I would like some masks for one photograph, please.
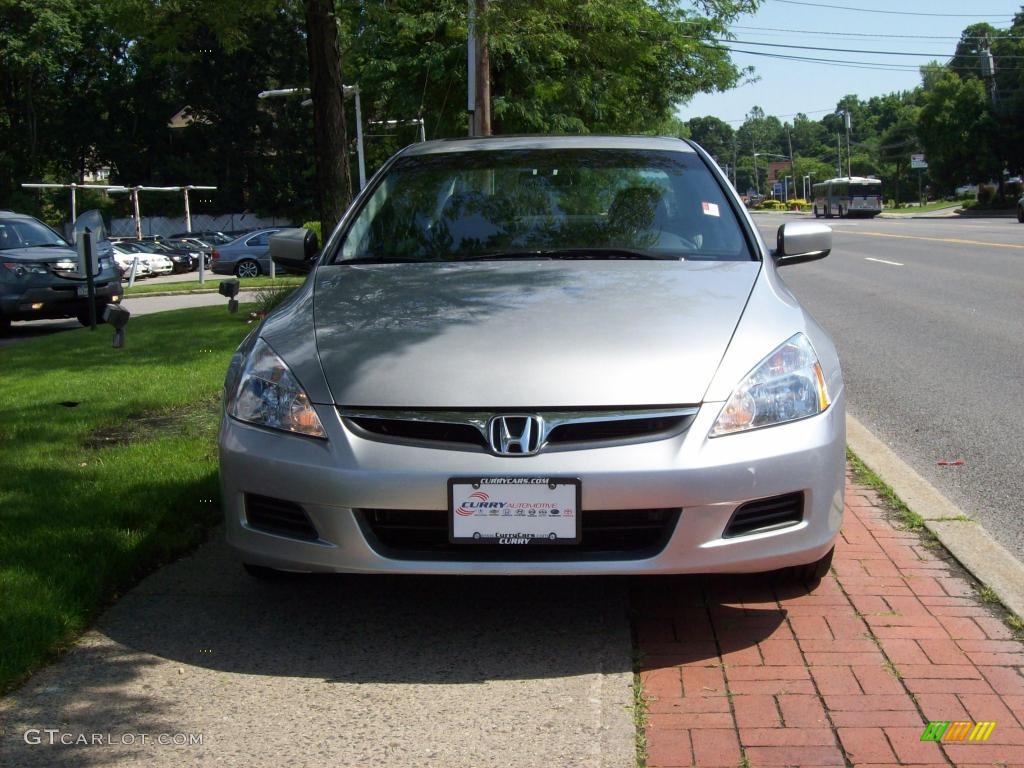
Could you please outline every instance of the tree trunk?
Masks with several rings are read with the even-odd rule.
[[[491,119],[491,93],[488,32],[486,26],[488,19],[488,0],[475,0],[477,25],[476,36],[476,96],[475,100],[476,108],[474,116],[474,136],[490,136],[492,132]]]
[[[322,230],[325,236],[332,231],[351,201],[351,186],[341,74],[341,62],[333,0],[306,0],[307,48],[314,115],[314,127],[316,159],[317,198]]]

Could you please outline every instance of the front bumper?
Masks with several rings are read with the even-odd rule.
[[[509,458],[480,453],[391,444],[365,439],[348,431],[333,406],[316,406],[330,440],[322,441],[261,429],[224,417],[219,438],[222,491],[227,540],[245,562],[295,571],[497,575],[725,573],[759,572],[814,562],[830,550],[841,525],[845,476],[845,401],[841,393],[826,413],[795,423],[710,440],[706,437],[723,404],[706,403],[685,433],[655,442]],[[681,508],[679,519],[660,552],[637,559],[517,560],[514,549],[502,560],[459,559],[458,551],[441,560],[385,556],[367,540],[355,509],[446,510],[449,477],[477,476],[573,476],[582,480],[582,511]],[[731,538],[721,536],[736,509],[746,502],[796,492],[804,493],[804,519],[790,527]],[[249,493],[301,504],[320,537],[306,542],[257,530],[246,521],[245,496]]]
[[[0,295],[0,316],[12,320],[30,320],[75,317],[79,312],[88,309],[88,296],[78,296],[77,287],[86,283],[73,282],[66,285],[33,287],[19,293]],[[119,302],[123,296],[123,290],[120,281],[115,279],[95,283],[95,298],[98,305]]]

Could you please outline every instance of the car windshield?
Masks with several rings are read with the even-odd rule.
[[[753,256],[725,193],[702,160],[694,152],[608,149],[562,149],[554,150],[509,150],[443,153],[399,158],[357,215],[342,244],[340,261],[447,261],[492,258],[647,258],[725,260],[751,260]]]
[[[0,250],[11,250],[32,247],[69,247],[65,240],[59,236],[52,230],[41,223],[30,219],[0,219]]]

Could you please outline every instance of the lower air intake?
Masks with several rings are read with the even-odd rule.
[[[319,537],[318,532],[302,507],[295,503],[270,497],[252,494],[245,494],[246,521],[251,528],[285,537],[315,542]]]
[[[801,491],[746,503],[736,509],[723,534],[723,538],[731,538],[774,530],[797,524],[803,519],[804,495]]]

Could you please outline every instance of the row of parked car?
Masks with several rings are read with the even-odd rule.
[[[204,268],[219,274],[234,274],[240,277],[255,277],[270,272],[269,239],[279,228],[255,230],[234,236],[218,232],[182,233],[169,237],[117,238],[112,240],[115,260],[122,278],[127,278],[134,263],[136,279],[198,270],[200,259],[204,259]]]

